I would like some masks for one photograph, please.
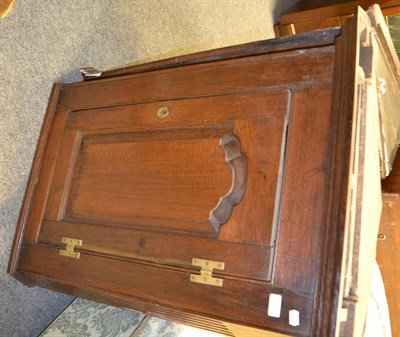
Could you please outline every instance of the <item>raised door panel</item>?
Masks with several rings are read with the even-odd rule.
[[[280,182],[283,166],[287,116],[290,105],[289,90],[248,93],[244,95],[230,95],[138,104],[68,112],[63,137],[55,166],[54,177],[50,185],[38,242],[60,246],[63,237],[76,238],[84,242],[77,250],[113,257],[122,257],[166,267],[176,266],[197,270],[192,264],[194,258],[224,262],[226,267],[217,274],[266,281],[271,279],[273,251],[279,206]],[[160,111],[168,112],[160,116]]]
[[[118,134],[104,134],[84,137],[80,146],[63,220],[108,224],[156,230],[181,232],[195,235],[214,236],[218,234],[219,224],[226,219],[218,218],[217,204],[225,194],[229,200],[230,190],[238,189],[236,180],[231,179],[235,173],[239,179],[246,179],[246,165],[244,160],[234,172],[226,163],[226,156],[233,156],[230,152],[225,153],[224,148],[229,151],[229,144],[238,141],[227,129],[195,130],[171,133],[161,132],[137,132]],[[235,160],[240,161],[241,152],[238,147]],[[237,192],[239,200],[244,192],[243,187]],[[231,205],[224,205],[228,213],[232,209]]]

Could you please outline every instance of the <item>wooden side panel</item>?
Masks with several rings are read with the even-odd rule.
[[[381,198],[379,152],[379,114],[377,92],[377,84],[374,64],[376,55],[374,51],[377,47],[375,36],[372,31],[370,17],[360,9],[352,20],[357,32],[357,40],[353,42],[356,64],[353,81],[354,85],[354,98],[349,177],[344,236],[343,241],[343,259],[341,273],[341,284],[339,298],[339,313],[343,320],[336,334],[343,335],[359,335],[363,333],[373,274],[373,266],[376,256],[376,242],[381,211]]]
[[[56,161],[59,152],[61,141],[60,134],[62,131],[66,121],[67,113],[65,110],[57,111],[56,110],[46,149],[43,154],[43,158],[41,164],[42,165],[35,182],[36,186],[35,192],[32,196],[31,204],[32,210],[26,220],[31,225],[26,228],[24,240],[32,241],[36,241],[42,219],[43,219],[51,182],[54,174]]]
[[[37,183],[40,175],[43,177],[43,171],[46,170],[48,165],[52,165],[50,158],[57,150],[57,142],[54,138],[60,125],[54,122],[54,117],[57,113],[56,112],[57,103],[62,85],[60,84],[55,84],[52,89],[49,102],[33,162],[26,190],[18,221],[12,249],[8,268],[8,272],[28,284],[33,285],[30,281],[16,271],[21,247],[23,240],[33,242],[37,235],[41,219],[35,222],[30,226],[26,226],[26,222],[33,213],[37,215],[44,211],[44,205],[40,206],[33,212],[31,208],[33,202],[42,196],[46,192],[41,190]]]
[[[379,231],[379,239],[377,243],[377,260],[382,276],[385,288],[386,295],[388,303],[391,327],[393,336],[398,336],[400,333],[400,323],[399,319],[400,315],[400,267],[399,263],[400,259],[400,194],[384,194],[382,195],[383,201],[383,205]]]
[[[321,286],[318,291],[315,309],[318,313],[315,319],[315,335],[323,337],[328,336],[335,336],[339,331],[337,322],[339,314],[340,300],[340,285],[343,251],[343,241],[345,222],[345,216],[347,205],[351,142],[352,123],[354,104],[356,69],[357,62],[356,58],[357,44],[357,24],[353,19],[349,19],[343,28],[342,33],[336,42],[336,48],[332,103],[331,130],[333,136],[331,140],[332,152],[332,159],[330,185],[331,189],[326,210],[327,214],[326,223],[323,240],[323,250],[324,260],[322,261],[319,282]]]
[[[294,93],[293,109],[288,132],[288,141],[286,159],[286,167],[284,175],[281,215],[281,219],[278,231],[278,238],[274,279],[274,286],[293,289],[307,293],[312,293],[315,289],[319,265],[319,256],[321,247],[322,231],[325,224],[325,211],[327,199],[327,185],[330,169],[330,129],[331,84],[327,83],[323,86],[305,88]]]

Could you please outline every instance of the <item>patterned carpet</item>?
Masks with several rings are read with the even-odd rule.
[[[80,299],[76,299],[39,337],[73,337],[77,336],[82,337],[224,337],[223,335],[175,323],[162,319],[145,315],[139,312],[116,308],[93,302]]]

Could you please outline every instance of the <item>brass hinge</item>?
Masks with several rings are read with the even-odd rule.
[[[190,281],[198,283],[203,284],[222,287],[223,283],[223,279],[217,278],[212,277],[213,268],[214,269],[224,270],[225,266],[225,262],[210,261],[196,258],[192,258],[192,265],[196,266],[201,267],[200,275],[196,274],[190,274]]]
[[[81,258],[80,257],[80,253],[74,251],[76,245],[77,246],[81,246],[82,244],[82,240],[74,239],[63,237],[62,238],[61,242],[65,244],[66,244],[66,248],[59,251],[60,255],[77,259]]]

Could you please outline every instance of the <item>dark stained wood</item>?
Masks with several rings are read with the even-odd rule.
[[[24,234],[24,240],[36,241],[40,225],[43,219],[51,182],[53,178],[55,170],[56,158],[58,157],[61,141],[60,135],[64,127],[67,115],[67,111],[63,110],[61,111],[56,111],[49,136],[45,151],[43,154],[40,171],[35,173],[33,185],[35,186],[35,190],[31,197],[29,206],[33,208],[32,209],[25,221],[31,225],[26,227],[26,231]]]
[[[48,280],[44,280],[38,277],[32,276],[36,283],[42,287],[69,294],[74,294],[74,296],[85,298],[95,301],[113,306],[128,308],[133,308],[144,313],[180,323],[193,326],[198,328],[212,331],[229,336],[235,337],[239,336],[248,337],[281,337],[288,336],[276,332],[273,329],[269,330],[262,330],[242,325],[225,322],[180,311],[169,308],[165,309],[162,307],[144,303],[129,299],[108,295],[103,295],[99,293],[82,289],[78,289],[68,285],[56,283]]]
[[[248,176],[246,192],[244,198],[234,209],[234,214],[236,221],[236,226],[222,226],[220,234],[221,240],[228,241],[237,241],[239,237],[241,242],[273,246],[275,238],[274,232],[276,231],[277,217],[281,187],[278,182],[281,175],[284,163],[284,148],[286,141],[286,123],[285,118],[258,118],[255,120],[243,120],[235,122],[235,133],[250,135],[241,139],[241,146],[247,158],[248,164],[248,171],[254,173]],[[288,105],[291,104],[290,97],[288,97]],[[253,212],[256,208],[259,212]],[[271,233],[271,223],[273,227]],[[272,158],[278,158],[274,161]]]
[[[23,240],[30,241],[34,241],[38,230],[37,225],[33,228],[27,228],[26,223],[28,218],[34,212],[29,212],[32,205],[32,197],[37,194],[37,185],[38,177],[43,166],[43,158],[45,157],[48,144],[49,136],[54,126],[53,122],[56,106],[62,84],[55,84],[52,89],[47,110],[45,115],[33,162],[28,182],[17,225],[9,262],[8,271],[10,273],[17,274],[17,267],[20,249]],[[30,230],[33,234],[25,233]],[[19,279],[23,277],[22,275],[18,275]]]
[[[331,98],[332,93],[331,82],[312,88],[305,88],[294,93],[291,120],[288,131],[288,142],[287,149],[284,187],[282,196],[281,217],[278,229],[279,237],[285,237],[287,240],[278,240],[275,267],[280,272],[275,274],[274,283],[277,287],[294,289],[306,293],[312,293],[315,289],[318,261],[311,257],[319,254],[325,218],[326,197],[327,183],[329,178],[331,150],[329,146],[331,124],[330,120]],[[301,268],[298,261],[302,261]]]
[[[206,259],[224,261],[226,265],[224,271],[215,270],[216,274],[239,276],[244,276],[249,278],[268,281],[270,278],[269,267],[273,252],[272,247],[264,247],[259,245],[243,244],[239,246],[232,242],[216,241],[211,238],[191,238],[181,234],[159,233],[152,231],[138,230],[132,231],[127,228],[122,228],[117,230],[113,227],[93,224],[87,224],[83,227],[80,223],[66,222],[55,223],[48,221],[43,221],[39,239],[41,243],[52,244],[61,243],[62,236],[73,237],[80,237],[83,241],[83,245],[77,249],[103,255],[121,257],[174,266],[196,268],[191,265],[193,256],[202,256]],[[235,262],[239,259],[253,262],[239,264]],[[255,269],[253,265],[261,265],[259,269]]]
[[[355,1],[345,0],[309,0],[305,1],[303,0],[295,5],[284,14],[282,15],[281,22],[283,24],[293,23],[313,20],[323,18],[329,18],[334,16],[349,15],[354,13],[355,8],[359,6],[366,10],[373,4],[378,4],[382,9],[389,7],[396,6],[400,4],[399,0],[359,0]]]
[[[237,135],[242,151],[246,153],[247,173],[240,166],[234,169],[233,176],[242,187],[238,188],[240,194],[245,192],[243,200],[237,207],[227,225],[221,229],[221,240],[271,245],[273,239],[271,229],[274,225],[275,201],[278,190],[277,180],[282,162],[282,145],[284,140],[285,122],[289,101],[288,90],[279,91],[259,92],[243,95],[228,95],[188,100],[169,101],[112,108],[70,113],[56,169],[59,175],[53,181],[46,213],[46,219],[65,219],[90,222],[96,221],[91,214],[84,219],[68,214],[68,195],[75,195],[71,182],[74,174],[82,180],[81,174],[71,172],[76,165],[74,161],[79,151],[75,149],[83,145],[81,137],[85,137],[86,145],[110,143],[109,147],[117,142],[123,146],[134,140],[138,141],[138,152],[146,144],[145,139],[153,142],[147,144],[154,144],[162,138],[165,146],[167,140],[182,139],[186,143],[192,138],[219,135],[218,137],[230,132]],[[181,220],[180,231],[184,230],[189,215],[195,207],[206,215],[217,205],[218,199],[232,187],[232,169],[222,160],[220,164],[221,177],[226,183],[225,191],[216,195],[216,202],[206,207],[194,204],[190,207],[181,207],[181,211],[188,214]],[[126,218],[118,222],[114,211],[103,213],[102,223],[110,224],[109,219],[103,218],[114,214],[114,222],[127,225],[129,221],[135,228],[149,226],[149,221],[155,221],[151,214],[157,214],[155,205],[147,210],[140,203],[134,207],[139,211],[148,213],[140,218],[148,223],[141,223],[132,219],[131,209],[119,213]],[[138,193],[136,185],[129,176],[136,170],[132,168],[126,171],[127,179],[123,179],[123,187],[114,189],[121,195],[135,197]],[[171,113],[166,119],[161,120],[154,115],[159,105],[169,106]],[[188,158],[187,151],[178,151],[177,155],[182,156],[182,168],[174,168],[186,171],[193,165]],[[103,149],[93,153],[102,154],[95,161],[100,164],[92,168],[93,174],[88,174],[86,178],[96,177],[98,169],[102,164],[105,153]],[[96,195],[88,203],[84,202],[81,207],[86,207],[95,201],[93,207],[104,208]],[[207,140],[215,144],[219,153],[225,157],[223,148],[218,149],[217,138]],[[207,121],[208,128],[203,130],[196,129],[196,124],[203,124]],[[117,210],[121,201],[113,204],[108,208]],[[171,225],[176,226],[177,218],[171,222],[170,217],[165,217]],[[184,203],[190,202],[189,198],[180,196]],[[192,146],[193,155],[198,156],[198,151]],[[89,182],[90,186],[97,187],[97,182]],[[171,188],[166,188],[164,193],[171,193]],[[117,165],[118,171],[126,164]],[[194,111],[189,116],[185,113],[189,110]],[[148,132],[149,127],[159,131]],[[115,160],[108,160],[103,163],[114,163]],[[180,128],[172,134],[170,129]],[[138,157],[125,155],[125,159]],[[197,195],[201,185],[197,182]],[[173,177],[169,177],[166,183],[170,183]],[[132,203],[126,200],[126,208]],[[150,191],[160,188],[152,186]],[[201,175],[204,168],[197,170]],[[82,135],[76,134],[76,127]],[[247,179],[251,184],[243,184]],[[120,151],[114,152],[120,157]],[[98,123],[92,124],[94,118]],[[118,180],[122,177],[119,171]],[[171,186],[177,183],[174,179]],[[260,216],[263,220],[260,227]],[[212,149],[207,145],[208,150]]]
[[[365,10],[374,4],[378,4],[381,8],[384,15],[391,15],[398,14],[400,10],[400,0],[359,0],[355,1],[347,0],[302,0],[282,15],[279,23],[275,25],[274,29],[277,36],[283,36],[292,34],[296,34],[308,32],[318,29],[325,29],[329,27],[343,26],[345,21],[352,16],[355,10],[359,6]],[[291,26],[291,29],[286,28]]]
[[[68,122],[64,131],[80,130],[85,134],[97,133],[95,134],[108,133],[113,129],[142,131],[164,129],[169,130],[195,128],[196,125],[207,123],[211,125],[220,124],[227,125],[240,118],[245,109],[247,118],[254,120],[264,117],[271,118],[281,117],[286,112],[289,93],[287,89],[269,90],[265,88],[254,92],[247,92],[243,94],[237,94],[216,96],[198,97],[191,99],[183,99],[169,100],[145,103],[94,109],[81,111],[71,111],[68,115]],[[161,106],[168,106],[171,112],[167,118],[161,119],[156,116],[156,111]],[[188,110],[194,112],[189,114]]]
[[[326,47],[287,51],[279,55],[268,54],[215,62],[208,64],[193,65],[182,68],[161,70],[157,72],[151,72],[88,82],[80,82],[71,84],[63,88],[60,96],[59,105],[66,109],[71,110],[91,109],[101,107],[169,100],[174,99],[229,94],[250,91],[255,89],[281,87],[285,89],[291,84],[309,83],[330,78],[332,71],[332,65],[331,58],[335,50],[330,45]],[[291,68],[283,72],[289,62]]]
[[[288,333],[295,333],[300,336],[308,336],[308,327],[306,323],[299,327],[291,327],[284,323],[288,319],[287,313],[290,308],[297,307],[303,308],[301,319],[305,322],[309,322],[313,296],[282,290],[286,300],[282,303],[284,316],[282,320],[270,318],[266,315],[268,304],[268,297],[272,287],[266,283],[257,282],[247,283],[235,278],[224,278],[224,287],[207,287],[189,281],[189,272],[184,269],[173,268],[167,269],[161,269],[154,265],[147,264],[127,263],[123,260],[110,260],[104,257],[87,254],[82,254],[80,260],[66,259],[58,254],[58,250],[40,245],[24,245],[19,267],[29,275],[40,276],[55,280],[61,272],[64,276],[63,283],[88,290],[92,290],[128,299],[133,298],[139,302],[161,304],[165,308],[180,309],[192,313],[201,313],[206,316],[212,318],[222,317],[232,323],[246,321],[249,326],[268,326],[275,329],[282,329],[284,325]],[[111,277],[104,277],[104,271],[108,272]]]
[[[147,140],[146,134],[124,134],[118,137],[97,136],[84,138],[80,149],[70,193],[69,201],[65,211],[65,220],[83,222],[91,222],[109,224],[134,225],[157,230],[172,230],[200,235],[213,236],[218,235],[220,222],[217,214],[210,214],[217,206],[220,199],[232,189],[236,189],[236,182],[232,178],[240,172],[233,172],[225,162],[225,152],[220,145],[220,130],[209,129],[192,139],[195,130],[174,133],[176,139],[168,140],[163,137],[163,132],[152,136],[153,140]],[[230,214],[234,205],[227,205]],[[221,216],[222,224],[228,219]],[[239,176],[239,180],[247,177]]]
[[[392,7],[388,7],[382,8],[382,12],[385,16],[389,16],[396,15],[400,14],[400,7],[397,3],[397,5],[393,5]]]
[[[232,133],[224,134],[220,140],[220,145],[225,149],[226,155],[226,162],[231,166],[232,172],[232,184],[229,191],[222,197],[220,199],[216,207],[210,212],[209,219],[213,225],[218,233],[220,225],[228,221],[231,216],[233,211],[233,207],[241,202],[246,192],[248,171],[247,165],[247,160],[245,155],[242,151],[240,144],[240,140]]]
[[[340,279],[343,254],[343,240],[345,228],[345,218],[348,194],[348,173],[351,148],[351,130],[354,107],[355,73],[357,58],[357,47],[356,22],[353,18],[347,22],[336,42],[336,50],[333,89],[336,94],[331,104],[333,111],[331,124],[336,126],[331,130],[335,136],[331,141],[332,160],[334,164],[331,168],[331,179],[326,183],[339,187],[332,190],[328,197],[327,204],[327,224],[324,232],[323,243],[323,252],[325,259],[321,266],[320,278],[318,279],[320,296],[316,303],[316,309],[319,313],[315,321],[315,336],[335,336],[339,312],[333,308],[339,305],[340,297]]]
[[[315,30],[324,29],[331,27],[336,27],[341,25],[343,18],[341,17],[334,17],[321,20],[314,20],[296,23],[294,26],[294,24],[282,26],[277,25],[278,29],[278,36],[280,35],[295,34],[299,34]],[[282,27],[286,27],[288,26],[293,27],[293,31],[291,32]]]
[[[387,194],[382,194],[383,202],[382,214],[377,245],[377,260],[382,276],[385,287],[386,297],[387,297],[389,310],[392,333],[393,336],[398,336],[400,332],[400,324],[399,320],[400,312],[400,267],[399,263],[400,259],[400,194]]]

